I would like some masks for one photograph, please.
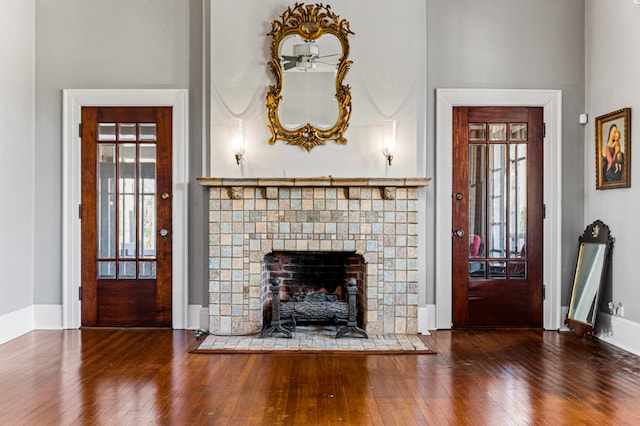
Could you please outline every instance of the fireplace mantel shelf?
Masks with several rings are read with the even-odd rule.
[[[234,178],[202,177],[196,178],[201,186],[210,187],[423,187],[428,185],[432,178],[426,177],[384,178],[339,178],[328,176],[330,177],[292,178]]]

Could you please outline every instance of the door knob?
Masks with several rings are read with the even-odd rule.
[[[168,232],[168,230],[164,228],[161,228],[159,232],[160,235],[163,239],[165,241],[167,240]]]
[[[460,229],[453,232],[453,233],[456,237],[460,238],[464,236],[465,234],[466,233],[462,230]]]

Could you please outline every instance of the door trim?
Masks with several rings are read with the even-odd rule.
[[[546,218],[543,225],[543,283],[546,287],[546,299],[543,303],[543,328],[548,329],[559,329],[561,325],[561,275],[562,255],[561,244],[562,208],[561,204],[562,164],[562,94],[561,90],[436,89],[436,126],[435,217],[435,269],[436,329],[449,329],[452,325],[452,280],[451,267],[452,261],[451,230],[452,208],[451,204],[452,184],[452,146],[453,106],[540,106],[544,108],[543,118],[546,125],[546,136],[543,141],[544,157],[544,192],[543,199],[546,206]]]
[[[187,328],[189,282],[187,265],[188,253],[188,112],[188,91],[180,89],[102,90],[68,90],[63,90],[63,149],[62,276],[62,326],[66,329],[79,328],[81,323],[78,289],[81,275],[81,236],[78,209],[81,202],[81,167],[79,127],[82,106],[173,106],[172,135],[173,139],[172,160],[173,197],[172,214],[173,225],[172,250],[172,328],[177,329]]]

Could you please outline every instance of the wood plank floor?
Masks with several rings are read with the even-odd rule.
[[[195,340],[191,331],[124,329],[88,329],[60,331],[35,331],[0,346],[0,425],[116,424],[121,425],[161,424],[176,425],[317,425],[334,424],[367,425],[459,424],[482,425],[524,424],[561,425],[585,424],[640,425],[640,358],[593,339],[577,339],[571,334],[530,330],[439,331],[429,338],[438,355],[270,355],[242,354],[207,355],[187,353]]]

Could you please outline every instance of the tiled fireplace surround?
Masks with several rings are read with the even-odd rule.
[[[367,332],[374,334],[417,334],[418,277],[418,188],[428,184],[429,178],[329,178],[270,178],[246,179],[200,178],[200,184],[209,188],[209,332],[216,334],[250,334],[258,332],[262,327],[263,302],[270,279],[264,276],[263,257],[273,252],[351,252],[363,256],[366,271],[362,284],[366,302],[364,320]]]

